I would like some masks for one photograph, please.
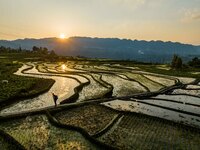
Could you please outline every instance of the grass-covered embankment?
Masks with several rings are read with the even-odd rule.
[[[170,65],[162,65],[166,67],[166,69],[160,68],[160,65],[143,65],[135,64],[137,65],[133,65],[138,67],[142,69],[141,70],[149,72],[154,73],[165,75],[175,76],[180,77],[190,77],[200,79],[200,69],[198,68],[193,68],[189,67],[185,68],[187,67],[180,69],[171,69]],[[198,74],[195,74],[196,73]]]
[[[17,71],[17,70],[21,65],[20,63],[14,62],[10,62],[5,60],[0,63],[0,106],[2,107],[15,102],[20,99],[30,98],[42,93],[48,91],[54,83],[55,81],[51,79],[47,79],[28,77],[19,76],[12,74]],[[7,80],[9,82],[4,82],[3,80]]]

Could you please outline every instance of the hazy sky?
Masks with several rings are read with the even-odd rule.
[[[32,37],[32,38],[55,37],[59,36],[60,33],[64,33],[67,37],[72,36],[110,37],[126,38],[144,40],[154,40],[175,41],[200,45],[200,0],[0,0],[0,39],[12,39]]]

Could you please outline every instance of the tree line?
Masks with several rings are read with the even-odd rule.
[[[37,54],[48,55],[52,56],[56,56],[56,52],[55,54],[54,50],[49,51],[46,47],[41,47],[33,46],[32,51],[33,53]]]
[[[171,62],[171,67],[174,69],[181,69],[185,66],[193,67],[196,68],[200,68],[200,59],[197,57],[195,57],[185,65],[186,64],[183,64],[182,58],[177,55],[174,55]]]
[[[0,46],[0,53],[17,53],[26,52],[27,53],[31,51],[24,49],[23,49],[20,47],[16,49],[8,47]]]
[[[32,53],[38,55],[44,55],[57,56],[54,50],[49,51],[46,47],[41,47],[33,46],[32,50],[23,49],[20,47],[16,49],[8,47],[0,46],[0,53]]]

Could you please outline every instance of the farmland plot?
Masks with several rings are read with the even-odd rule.
[[[193,78],[177,77],[156,74],[143,71],[139,68],[115,64],[108,64],[98,65],[100,62],[71,62],[51,64],[50,63],[25,65],[14,74],[42,78],[50,78],[56,81],[49,91],[34,98],[21,101],[13,105],[9,106],[0,112],[0,116],[9,115],[8,113],[16,113],[26,111],[33,113],[41,108],[50,114],[48,115],[28,116],[25,118],[11,120],[7,122],[2,121],[0,124],[0,129],[6,132],[27,149],[98,149],[96,143],[104,144],[112,146],[117,149],[199,149],[200,137],[200,99],[199,97],[200,85],[191,85],[196,83]],[[59,96],[58,103],[63,102],[68,99],[75,98],[69,104],[61,105],[61,104],[56,107],[51,107],[54,105],[51,92],[55,93]],[[56,121],[48,120],[49,115]],[[60,124],[59,129],[54,123]]]
[[[146,77],[155,82],[159,82],[158,83],[163,85],[166,86],[171,86],[175,84],[175,81],[167,78],[161,77],[150,75],[143,75]]]
[[[117,126],[112,132],[108,132],[106,135],[99,138],[102,141],[108,144],[113,145],[117,148],[120,149],[125,149],[129,150],[136,149],[198,149],[198,144],[200,141],[200,133],[193,130],[188,129],[183,126],[181,127],[172,123],[168,123],[163,120],[155,119],[153,118],[135,114],[128,114],[126,115],[125,115]]]
[[[166,108],[162,108],[157,106],[148,104],[148,101],[142,101],[134,99],[132,100],[125,100],[127,101],[121,100],[115,100],[103,103],[102,104],[106,106],[120,111],[124,111],[140,113],[148,115],[165,119],[170,120],[181,123],[196,127],[200,128],[200,117],[198,116],[191,115],[186,113],[174,110],[170,110]],[[197,108],[196,111],[199,111]]]
[[[200,86],[198,85],[188,85],[187,84],[186,89],[195,89],[193,90],[198,89],[196,90],[200,89]]]
[[[66,64],[63,64],[59,66],[55,69],[59,72],[75,72],[77,71],[81,72],[78,70],[69,68]]]
[[[48,72],[47,71],[46,67],[42,64],[38,64],[37,67],[38,71],[44,73]]]
[[[118,64],[114,64],[111,66],[118,67],[123,68],[123,69],[136,70],[140,70],[140,68],[139,67],[127,66],[122,65]],[[110,66],[112,65],[108,64],[106,65]]]
[[[184,103],[178,103],[170,101],[159,100],[158,98],[158,100],[154,99],[146,99],[144,100],[137,100],[140,102],[145,101],[146,104],[153,104],[157,106],[165,107],[170,108],[177,110],[180,110],[193,113],[198,114],[199,114],[200,117],[200,110],[198,106],[194,106],[188,105]]]
[[[122,72],[125,70],[123,69],[118,68],[114,68],[110,66],[101,65],[103,66],[94,66],[94,69],[105,71],[109,71],[118,72]]]
[[[181,83],[186,84],[188,84],[196,80],[193,78],[179,77],[177,77]]]
[[[102,81],[103,80],[113,85],[114,89],[113,92],[113,96],[125,96],[137,93],[141,93],[146,91],[146,89],[138,83],[137,82],[125,80],[119,77],[111,75],[103,75],[102,77]]]
[[[177,89],[173,91],[172,94],[186,94],[195,96],[199,96],[200,98],[200,89],[198,90],[192,89],[194,90],[189,90],[185,89],[187,90],[181,89]]]
[[[200,98],[187,95],[168,95],[163,94],[159,95],[153,98],[158,99],[162,99],[173,100],[179,102],[191,104],[196,105],[200,105]]]
[[[42,115],[38,116],[29,116],[23,119],[17,119],[2,123],[1,121],[0,125],[0,129],[4,130],[7,133],[14,138],[22,145],[27,149],[79,149],[97,149],[94,145],[85,139],[82,135],[77,132],[72,131],[55,127],[50,124],[47,119],[45,115]]]
[[[157,82],[155,82],[151,80],[140,74],[126,73],[126,75],[130,78],[135,80],[139,82],[143,85],[147,87],[149,90],[153,92],[153,91],[157,91],[164,87],[164,86],[160,84]]]
[[[80,127],[84,129],[91,135],[95,134],[96,133],[105,127],[113,118],[113,117],[118,114],[116,112],[109,109],[107,109],[104,107],[99,106],[95,105],[86,105],[88,106],[83,106],[69,110],[64,111],[57,113],[54,115],[57,120],[59,120],[59,122],[63,124],[72,125]]]
[[[90,80],[90,84],[84,88],[82,90],[79,94],[79,98],[78,101],[83,101],[88,99],[92,99],[104,97],[102,96],[105,95],[108,90],[109,89],[103,86],[92,78],[92,75],[86,75],[85,73],[84,77],[85,76]]]
[[[25,72],[30,74],[24,74],[27,76],[43,78],[50,78],[55,80],[56,81],[49,91],[49,92],[43,94],[38,96],[38,97],[33,98],[22,101],[19,102],[1,111],[0,113],[10,113],[29,110],[39,108],[50,106],[53,106],[54,104],[52,97],[52,92],[58,94],[59,96],[58,103],[59,103],[64,100],[71,96],[73,93],[74,95],[74,88],[78,86],[79,84],[77,81],[69,78],[60,77],[52,76],[45,76],[45,73],[39,73],[35,67],[32,69]],[[20,72],[30,66],[22,66],[24,67],[20,68],[16,74],[21,75],[22,73]],[[38,74],[42,74],[40,75],[35,75],[35,73]]]

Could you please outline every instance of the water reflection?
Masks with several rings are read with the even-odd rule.
[[[44,76],[49,74],[47,74],[38,72],[38,71],[35,67],[32,69],[25,72],[26,73],[34,73],[32,74],[24,74],[20,72],[25,69],[30,68],[30,66],[25,65],[19,69],[15,74],[18,75],[29,76],[33,77],[46,78],[53,79],[56,81],[49,91],[34,98],[21,101],[15,104],[10,106],[10,107],[5,109],[0,112],[1,114],[8,113],[13,113],[21,111],[26,111],[28,110],[41,108],[49,106],[53,106],[54,104],[52,97],[52,92],[59,96],[59,98],[57,102],[59,103],[65,99],[69,97],[73,94],[74,94],[74,88],[80,84],[76,81],[76,80],[64,77],[50,76]],[[41,74],[39,75],[33,75],[35,74]]]
[[[108,107],[110,107],[119,110],[134,112],[140,113],[144,114],[161,118],[174,121],[176,122],[180,122],[186,124],[200,128],[200,117],[190,115],[182,113],[157,107],[146,104],[141,103],[138,101],[129,101],[117,100],[113,100],[115,101],[110,101],[102,104]]]

